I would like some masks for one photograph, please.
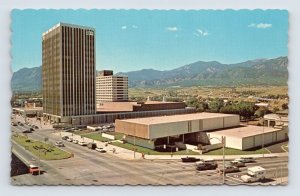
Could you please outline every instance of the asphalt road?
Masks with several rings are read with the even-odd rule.
[[[41,161],[42,169],[47,172],[39,176],[33,176],[28,174],[12,177],[12,184],[15,185],[203,185],[222,184],[222,175],[218,175],[217,170],[200,171],[196,171],[194,163],[183,163],[178,160],[145,160],[141,159],[135,160],[125,160],[112,155],[91,150],[73,143],[65,142],[65,150],[73,153],[75,157],[63,160]],[[267,177],[270,179],[262,183],[252,183],[253,185],[258,184],[268,185],[273,184],[286,183],[287,179],[288,171],[287,167],[288,157],[275,157],[271,158],[260,158],[254,163],[248,163],[246,167],[259,165],[267,169]],[[54,142],[60,139],[53,134],[53,130],[39,130],[27,135],[33,139],[44,141],[45,137],[49,138],[49,142]],[[229,174],[226,174],[226,184],[234,185],[241,184],[240,176],[246,173],[247,168],[241,168],[241,172]],[[13,143],[13,148],[21,155],[36,162],[34,157],[23,148]],[[20,132],[28,127],[15,126],[11,127],[14,132]],[[222,162],[218,162],[220,168],[222,168]]]

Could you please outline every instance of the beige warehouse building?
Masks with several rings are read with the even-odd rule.
[[[265,145],[272,144],[277,142],[284,141],[288,139],[288,131],[287,127],[277,128],[257,126],[246,125],[248,126],[242,126],[234,128],[231,128],[223,130],[208,132],[207,131],[208,137],[212,138],[211,143],[214,144],[219,143],[219,140],[213,138],[217,138],[221,139],[222,135],[226,137],[226,147],[231,148],[242,150],[245,150],[254,148],[262,146],[262,142]]]
[[[240,123],[238,115],[225,114],[215,113],[195,113],[191,114],[154,117],[123,120],[116,120],[116,132],[122,133],[126,135],[129,142],[132,142],[132,137],[134,137],[136,144],[142,146],[153,149],[157,146],[174,142],[184,142],[188,141],[195,142],[199,142],[202,140],[207,143],[208,142],[206,137],[203,138],[203,134],[201,132],[212,130],[221,129],[239,126]]]
[[[152,149],[167,145],[183,147],[191,146],[198,147],[199,145],[208,147],[220,144],[222,136],[226,136],[226,147],[242,150],[250,149],[262,146],[262,142],[266,145],[288,140],[288,130],[287,126],[279,127],[275,128],[271,127],[254,126],[250,125],[245,126],[240,124],[239,115],[212,113],[194,113],[188,114],[156,117],[120,120],[116,120],[116,131],[125,134],[126,141],[130,143]],[[264,131],[264,137],[261,135]]]

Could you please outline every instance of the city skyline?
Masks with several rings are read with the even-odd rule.
[[[128,71],[151,68],[159,70],[168,70],[200,60],[207,61],[215,60],[224,63],[234,63],[261,58],[275,58],[279,56],[287,56],[287,46],[288,12],[283,10],[270,10],[266,11],[258,10],[251,11],[247,10],[235,11],[231,10],[221,11],[207,10],[183,12],[173,10],[169,11],[155,10],[115,10],[111,11],[103,10],[65,10],[61,11],[55,10],[13,10],[12,15],[13,20],[12,27],[12,43],[14,47],[11,52],[13,57],[12,66],[13,71],[26,67],[35,67],[41,65],[41,52],[32,52],[41,50],[41,43],[37,36],[41,38],[41,34],[54,25],[61,22],[94,27],[96,31],[96,70],[109,69],[115,70],[115,72]],[[24,51],[24,47],[29,48]]]

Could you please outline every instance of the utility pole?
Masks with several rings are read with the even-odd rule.
[[[263,126],[262,124],[263,128],[262,139],[262,153],[264,159],[264,126],[265,122],[264,115],[263,113]]]
[[[223,155],[223,186],[225,183],[225,136],[222,136],[222,141]]]
[[[41,172],[40,173],[41,169],[40,166],[41,168],[41,160],[40,155],[40,151],[42,147],[42,145],[40,145],[39,150],[39,157],[38,170],[40,176]]]
[[[135,160],[135,156],[136,146],[136,129],[134,132],[134,158]]]

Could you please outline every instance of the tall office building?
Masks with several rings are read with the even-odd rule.
[[[128,101],[128,77],[120,76],[113,75],[113,71],[109,70],[102,70],[96,78],[96,103],[101,105],[102,102],[117,102]]]
[[[63,119],[71,119],[66,117],[85,115],[92,115],[96,113],[95,94],[95,29],[93,28],[63,23],[59,23],[47,31],[42,35],[42,71],[43,93],[43,114],[49,118],[56,119],[57,116],[59,120],[64,121]]]

